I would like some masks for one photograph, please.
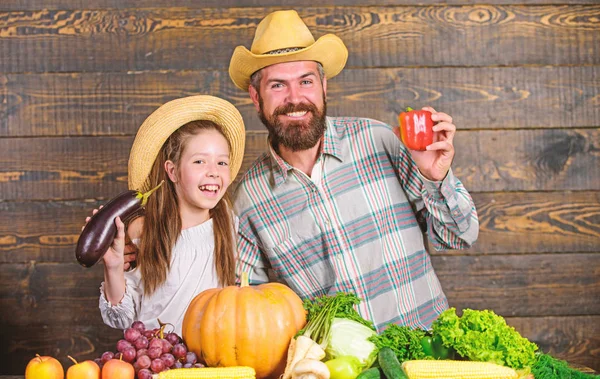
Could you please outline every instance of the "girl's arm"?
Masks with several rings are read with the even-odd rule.
[[[111,305],[117,305],[122,300],[125,293],[125,280],[123,268],[124,262],[125,232],[125,228],[123,223],[119,217],[115,217],[115,224],[117,228],[117,234],[111,246],[103,257],[104,263],[104,276],[105,280],[104,287],[104,291],[106,299]]]

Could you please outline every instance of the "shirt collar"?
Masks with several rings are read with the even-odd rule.
[[[336,158],[340,161],[344,161],[341,152],[341,139],[335,124],[329,117],[326,117],[326,128],[323,139],[322,148],[322,154],[330,155]],[[271,165],[271,171],[274,185],[277,187],[286,181],[289,171],[294,168],[282,158],[275,150],[269,140],[268,142]]]

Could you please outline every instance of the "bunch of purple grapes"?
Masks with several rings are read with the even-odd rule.
[[[124,330],[124,339],[119,340],[116,345],[116,352],[107,351],[99,358],[94,361],[101,367],[112,358],[121,359],[132,364],[139,379],[151,379],[153,374],[172,369],[178,368],[205,367],[198,360],[194,352],[188,351],[187,347],[179,336],[175,333],[166,333],[162,339],[160,328],[146,330],[144,323],[140,321],[135,321],[130,327]]]

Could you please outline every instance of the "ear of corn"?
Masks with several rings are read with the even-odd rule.
[[[187,368],[173,369],[162,372],[152,377],[156,379],[202,379],[206,378],[217,379],[255,379],[255,371],[253,368],[244,366],[237,366],[233,367],[218,367],[196,368]]]
[[[411,361],[406,361],[402,364],[402,368],[409,379],[477,379],[518,379],[519,375],[514,369],[492,363],[468,361],[438,360],[415,360]]]

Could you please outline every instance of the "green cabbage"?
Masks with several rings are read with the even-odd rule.
[[[375,331],[364,325],[355,321],[343,318],[334,318],[331,325],[329,340],[326,347],[325,351],[329,358],[336,358],[344,356],[352,356],[357,358],[360,363],[362,370],[370,367],[377,357],[378,350],[375,344],[368,339],[371,337],[377,335]]]

